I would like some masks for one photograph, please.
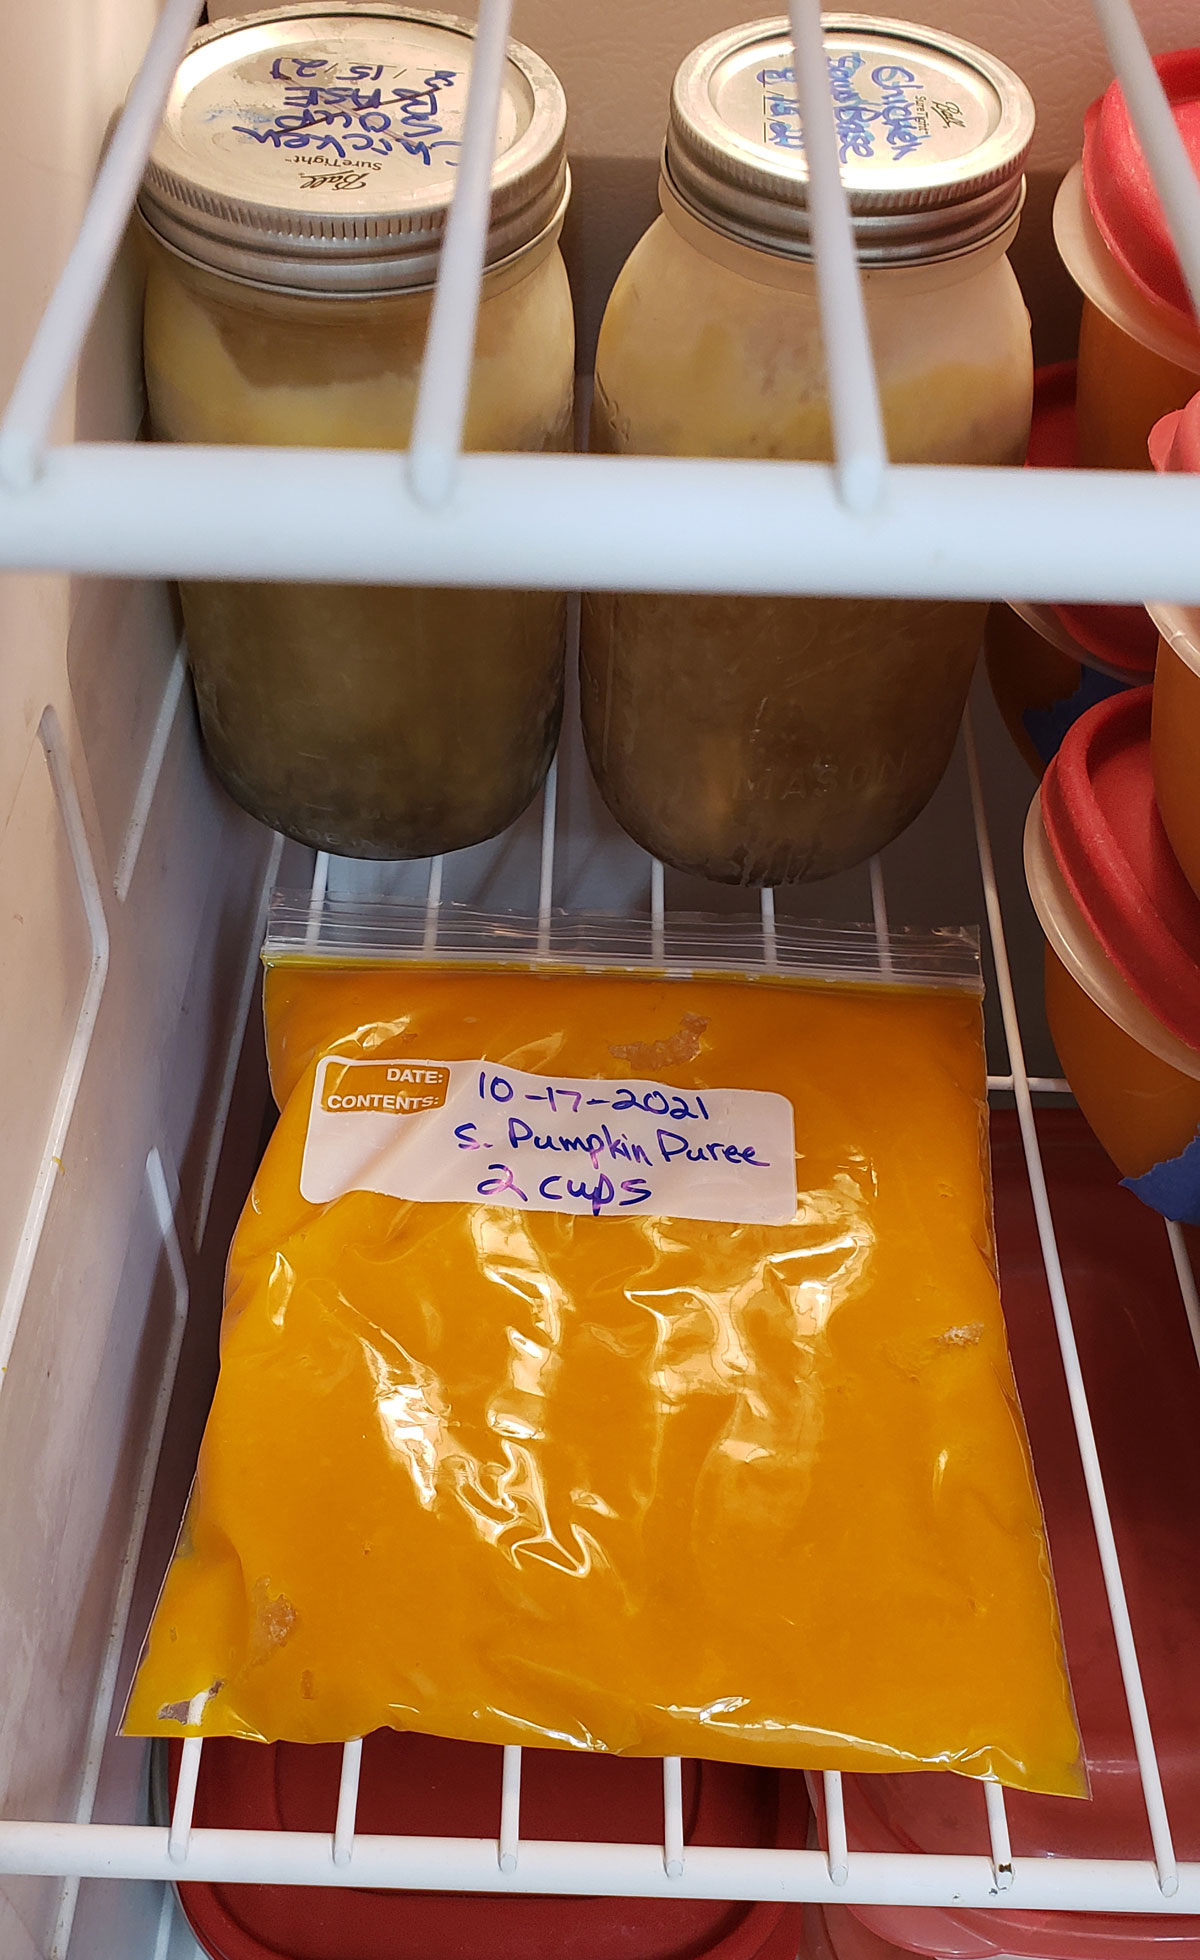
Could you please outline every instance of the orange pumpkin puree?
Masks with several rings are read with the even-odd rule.
[[[126,1733],[337,1741],[386,1725],[472,1740],[860,1771],[947,1768],[1033,1790],[1082,1795],[1084,1779],[1043,1526],[1000,1313],[990,1212],[980,1003],[965,991],[752,978],[418,965],[336,968],[291,958],[268,969],[266,1003],[273,1082],[282,1111],[231,1248],[220,1374],[189,1509],[125,1718]],[[320,1206],[303,1201],[299,1180],[318,1057],[478,1059],[540,1073],[782,1093],[793,1105],[799,1199],[794,1223],[755,1226],[638,1215],[566,1216],[488,1204],[417,1203],[357,1190]]]

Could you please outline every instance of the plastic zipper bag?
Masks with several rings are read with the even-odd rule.
[[[331,904],[317,917],[286,897],[276,902],[265,953],[267,1045],[280,1116],[231,1248],[218,1383],[188,1513],[126,1714],[125,1731],[336,1742],[385,1726],[481,1741],[850,1770],[948,1768],[1034,1790],[1080,1795],[1085,1785],[1044,1531],[1000,1313],[991,1224],[979,959],[970,933],[777,932],[771,955],[700,920],[672,928],[666,946],[621,921],[546,923],[450,914],[432,946],[419,908]]]

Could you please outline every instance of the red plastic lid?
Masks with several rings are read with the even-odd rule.
[[[1171,850],[1154,800],[1150,742],[1152,688],[1138,688],[1097,703],[1071,727],[1042,779],[1041,810],[1050,845],[1075,902],[1110,961],[1159,1020],[1183,1041],[1200,1050],[1200,905]]]
[[[1090,654],[1108,668],[1135,682],[1153,677],[1158,641],[1157,630],[1143,607],[1108,604],[1053,605],[1052,609],[1066,632],[1076,641],[1085,656]],[[1033,417],[1026,462],[1029,467],[1075,468],[1076,462],[1075,419],[1076,363],[1066,362],[1038,368],[1035,377]]]
[[[1200,392],[1182,409],[1171,412],[1154,425],[1148,440],[1149,453],[1154,469],[1161,473],[1171,472],[1200,473]]]
[[[1107,247],[1119,266],[1148,299],[1182,313],[1190,323],[1195,316],[1153,180],[1134,130],[1120,83],[1115,81],[1086,114],[1082,177],[1090,211]],[[1156,56],[1155,65],[1195,171],[1200,175],[1200,49],[1187,48]]]
[[[1075,422],[1076,364],[1073,360],[1038,367],[1035,373],[1032,425],[1025,461],[1028,467],[1050,467],[1073,468],[1076,462]]]
[[[518,1960],[793,1960],[802,1942],[802,1907],[767,1903],[381,1891],[338,1888],[193,1883],[179,1886],[181,1903],[201,1945],[222,1960]],[[501,1750],[484,1746],[379,1730],[364,1740],[356,1823],[360,1833],[495,1838],[500,1814]],[[205,1742],[193,1816],[196,1826],[331,1832],[337,1808],[340,1746],[266,1745],[219,1739]],[[662,1842],[662,1771],[658,1762],[525,1749],[522,1770],[521,1834],[530,1839]],[[809,1819],[803,1776],[722,1763],[690,1761],[683,1764],[684,1841],[691,1844],[804,1847]],[[175,1787],[181,1744],[170,1744],[170,1788]]]
[[[1200,1510],[1200,1382],[1167,1236],[1157,1215],[1117,1184],[1112,1166],[1077,1110],[1038,1110],[1038,1132],[1063,1268],[1137,1640],[1141,1672],[1179,1858],[1200,1858],[1200,1671],[1193,1662],[1200,1635],[1200,1563],[1194,1555]],[[1043,1503],[1079,1718],[1093,1787],[1090,1803],[1008,1791],[1006,1811],[1017,1856],[1151,1860],[1152,1850],[1118,1658],[1058,1348],[1017,1116],[1000,1110],[991,1119],[996,1234],[1006,1325]],[[877,1934],[910,1951],[962,1960],[1017,1956],[1040,1960],[1200,1960],[1200,1917],[1017,1909],[1009,1892],[989,1908],[910,1906],[853,1908]],[[983,1793],[951,1774],[844,1775],[846,1827],[851,1850],[988,1855],[989,1843]],[[859,1960],[831,1925],[841,1960]],[[1197,1235],[1184,1228],[1194,1258]]]

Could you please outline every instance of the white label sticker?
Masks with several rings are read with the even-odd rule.
[[[650,1215],[739,1223],[782,1224],[794,1219],[797,1199],[792,1104],[779,1093],[742,1089],[682,1090],[651,1081],[559,1078],[478,1061],[346,1061],[328,1056],[318,1065],[301,1172],[301,1196],[316,1205],[359,1190],[420,1202],[492,1203],[528,1210],[602,1216]]]

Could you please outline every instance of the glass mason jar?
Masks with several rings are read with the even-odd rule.
[[[180,68],[139,198],[149,240],[144,346],[153,434],[174,442],[403,449],[409,438],[472,53],[471,24],[401,8],[324,4],[243,17],[200,31]],[[517,817],[539,789],[554,751],[561,711],[566,601],[554,593],[190,580],[180,588],[203,737],[220,780],[246,810],[301,842],[355,857],[400,858],[430,855],[485,840]],[[575,342],[570,294],[557,241],[568,193],[564,96],[552,72],[530,51],[511,43],[500,117],[500,141],[465,433],[468,450],[535,450],[570,446]],[[295,488],[338,506],[336,474]]]
[[[613,594],[589,596],[584,614],[582,705],[589,760],[609,808],[636,841],[675,867],[732,883],[772,885],[827,876],[862,861],[907,827],[934,791],[951,753],[981,636],[984,604],[880,599]],[[675,78],[660,194],[662,213],[623,267],[606,311],[598,346],[593,441],[599,450],[656,455],[829,460],[832,435],[805,198],[806,181],[788,27],[778,18],[722,33],[689,55]],[[1033,131],[1033,103],[1014,74],[976,48],[931,30],[847,15],[825,15],[825,41],[890,456],[902,463],[1019,464],[1025,455],[1033,396],[1029,320],[1006,253],[1024,196],[1021,166]]]

